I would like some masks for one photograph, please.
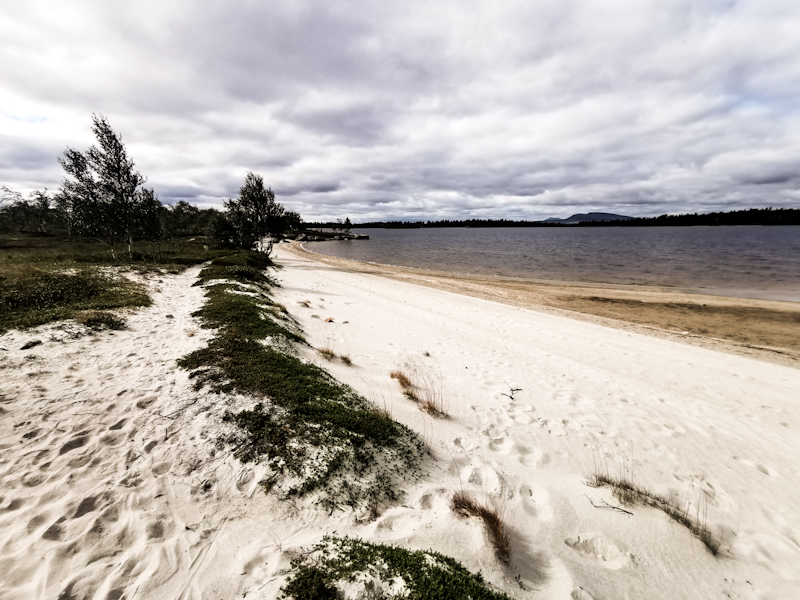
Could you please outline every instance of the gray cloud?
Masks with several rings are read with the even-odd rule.
[[[0,182],[22,190],[57,185],[62,176],[56,159],[66,146],[83,148],[91,144],[90,113],[103,112],[123,137],[133,158],[163,201],[187,200],[211,207],[236,194],[248,169],[262,174],[284,204],[309,219],[467,218],[474,217],[542,218],[595,209],[636,215],[799,204],[800,116],[795,104],[800,92],[800,8],[795,1],[660,0],[472,3],[469,10],[456,0],[388,2],[284,0],[233,5],[216,0],[112,4],[89,0],[66,3],[44,0],[5,7],[0,50]]]

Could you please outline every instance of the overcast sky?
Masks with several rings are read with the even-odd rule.
[[[63,176],[56,158],[69,146],[82,150],[92,144],[91,113],[103,113],[121,136],[137,166],[164,203],[186,200],[207,208],[237,194],[248,169],[262,175],[280,202],[309,220],[350,216],[351,220],[497,217],[537,219],[594,210],[638,216],[757,207],[800,207],[800,3],[796,0],[522,0],[241,1],[177,0],[138,1],[0,0],[0,183],[21,191],[58,187]]]

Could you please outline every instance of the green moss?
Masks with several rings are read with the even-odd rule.
[[[325,536],[311,551],[292,561],[294,572],[282,589],[283,597],[298,600],[312,596],[304,595],[311,585],[328,593],[340,583],[379,579],[383,588],[383,598],[406,598],[424,600],[461,600],[467,598],[474,600],[510,600],[508,595],[491,590],[480,575],[471,573],[454,559],[432,551],[411,551],[398,547],[364,542],[356,539]],[[405,589],[392,592],[392,584],[399,579],[403,581]]]

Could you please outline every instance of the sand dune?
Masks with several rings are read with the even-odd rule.
[[[284,502],[261,492],[259,466],[239,464],[216,441],[227,432],[220,419],[225,409],[252,406],[254,399],[194,392],[186,372],[177,369],[174,360],[201,346],[208,335],[190,315],[202,302],[202,288],[192,287],[198,269],[154,282],[153,307],[128,314],[129,330],[88,335],[82,326],[63,324],[0,336],[0,428],[0,598],[276,598],[292,556],[330,532],[449,554],[515,598],[789,598],[800,592],[800,446],[800,371],[794,368],[361,273],[349,272],[289,252],[280,246],[277,297],[301,323],[311,343],[351,357],[352,365],[325,360],[310,348],[300,351],[424,436],[434,452],[425,476],[396,505],[380,507],[378,517],[343,510],[330,515],[315,508],[312,498]],[[722,553],[715,558],[695,536],[654,508],[627,506],[628,514],[602,505],[621,506],[609,490],[585,485],[595,468],[622,473],[696,511],[722,539]],[[511,562],[498,563],[481,522],[456,516],[448,507],[451,495],[465,490],[503,513],[511,539]],[[388,374],[398,368],[423,374],[439,394],[451,418],[435,418],[419,410]],[[44,343],[26,350],[19,349],[33,338]]]

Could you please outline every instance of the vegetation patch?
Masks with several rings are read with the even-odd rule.
[[[206,304],[195,315],[202,319],[204,327],[217,328],[217,334],[208,345],[179,360],[179,365],[191,371],[197,389],[206,386],[218,393],[240,392],[262,399],[254,408],[236,413],[228,412],[223,419],[239,427],[243,435],[235,453],[243,461],[265,461],[271,474],[261,482],[264,489],[286,497],[318,491],[322,505],[332,509],[344,505],[355,506],[398,498],[397,479],[416,473],[424,449],[423,444],[411,430],[395,422],[384,412],[318,367],[293,356],[290,343],[303,341],[291,319],[270,299],[269,287],[275,283],[266,275],[257,278],[250,270],[266,266],[265,257],[249,250],[218,259],[200,273],[200,280],[206,283]]]
[[[116,330],[123,330],[127,328],[127,322],[122,318],[112,313],[104,311],[87,311],[76,316],[76,321],[92,329],[100,330],[106,328]]]
[[[416,402],[421,410],[434,417],[445,418],[449,417],[444,389],[441,384],[441,378],[436,376],[428,367],[409,360],[404,364],[402,368],[391,372],[390,377],[398,381],[406,397],[410,400]]]
[[[477,501],[472,496],[462,491],[454,493],[451,499],[451,510],[463,517],[479,517],[484,523],[491,538],[496,557],[502,562],[508,562],[510,555],[510,542],[503,520],[496,510],[487,505]]]
[[[510,600],[509,596],[491,589],[480,574],[472,574],[454,559],[432,551],[410,551],[399,547],[368,543],[360,540],[327,536],[310,551],[292,561],[293,573],[282,590],[284,599],[304,600],[330,598],[412,598],[416,599],[457,600],[468,598],[474,600]]]
[[[707,527],[705,511],[700,514],[700,503],[698,503],[695,516],[690,515],[688,506],[682,508],[676,504],[675,500],[653,492],[634,482],[632,478],[624,475],[617,477],[612,476],[607,473],[594,473],[589,479],[589,485],[596,487],[606,486],[611,488],[614,495],[623,505],[641,504],[659,509],[677,522],[683,525],[702,541],[708,550],[715,556],[719,553],[721,546],[721,538],[713,534]]]
[[[85,267],[77,269],[25,268],[16,266],[0,270],[0,332],[15,328],[35,327],[49,322],[77,317],[83,311],[99,311],[116,308],[149,306],[151,301],[143,285],[123,277],[100,272],[94,268]]]

